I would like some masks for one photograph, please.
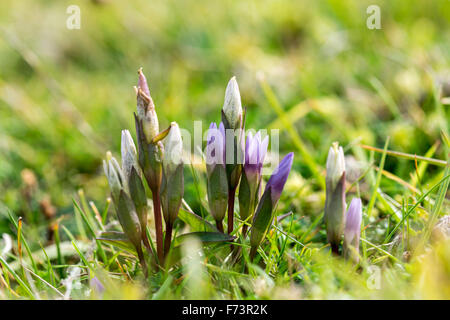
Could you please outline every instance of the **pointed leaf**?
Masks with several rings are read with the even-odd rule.
[[[208,244],[224,242],[230,242],[232,241],[237,237],[222,233],[220,232],[191,232],[193,233],[189,233],[183,234],[177,237],[174,241],[174,246],[176,246],[180,245],[183,241],[189,237],[196,237],[204,244]]]
[[[111,231],[105,231],[107,232],[102,232],[96,239],[98,240],[117,247],[120,249],[125,250],[135,255],[137,255],[136,250],[134,246],[128,238],[125,233],[121,232]]]
[[[190,226],[191,231],[195,232],[196,231],[203,231],[218,232],[217,228],[210,223],[208,221],[196,214],[187,210],[183,207],[182,207],[179,212],[178,217],[179,218],[184,222]]]

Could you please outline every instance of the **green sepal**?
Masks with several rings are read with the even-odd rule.
[[[263,194],[257,208],[252,224],[250,240],[251,247],[254,248],[258,247],[263,240],[268,230],[272,223],[273,219],[273,206],[271,196],[271,188],[269,187]]]
[[[326,201],[325,205],[324,216],[324,220],[326,225],[328,241],[333,245],[338,246],[341,241],[344,229],[345,219],[345,211],[346,207],[345,200],[345,170],[343,175],[336,185],[336,189],[332,190],[329,183],[327,183]]]
[[[139,221],[141,225],[144,229],[147,224],[147,198],[144,185],[141,178],[136,170],[133,166],[130,173],[130,177],[128,182],[130,195],[133,202],[135,206]]]
[[[135,247],[124,232],[110,231],[105,231],[100,233],[99,237],[95,238],[98,240],[117,247],[118,248],[122,250],[125,250],[137,256],[136,248]]]
[[[138,145],[138,161],[141,168],[149,186],[152,191],[159,190],[161,184],[162,176],[162,169],[163,147],[161,142],[155,143],[147,142],[143,129],[142,125],[142,121],[134,113]]]
[[[183,164],[179,164],[173,172],[168,173],[164,171],[161,188],[161,203],[164,217],[166,224],[174,225],[173,224],[178,215],[179,210],[181,206],[182,200],[184,193],[184,169]]]
[[[255,192],[251,189],[246,175],[245,172],[242,176],[239,188],[239,207],[240,219],[245,220],[254,213]]]
[[[116,208],[118,219],[124,231],[128,238],[137,248],[140,247],[141,239],[141,228],[137,214],[133,203],[129,196],[122,190],[121,190]]]
[[[208,202],[210,208],[211,214],[216,221],[221,221],[224,219],[227,207],[228,197],[228,181],[225,169],[221,164],[216,164],[214,168],[211,172],[208,178],[207,185]]]

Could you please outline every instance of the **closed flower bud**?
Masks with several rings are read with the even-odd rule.
[[[270,178],[266,185],[265,190],[262,196],[255,213],[252,225],[250,241],[251,247],[251,251],[250,255],[253,259],[257,248],[264,238],[273,220],[274,210],[277,204],[291,169],[293,161],[294,153],[290,153],[284,157]]]
[[[131,171],[133,167],[139,172],[139,167],[137,159],[137,153],[135,145],[130,133],[128,130],[122,130],[121,143],[122,168],[122,171],[127,185],[130,178]]]
[[[261,141],[261,135],[259,131],[254,137],[250,132],[247,138],[245,149],[245,160],[242,178],[240,184],[239,194],[240,216],[243,221],[253,214],[257,203],[259,200],[259,189],[261,178],[261,173],[268,145],[268,137]],[[245,235],[247,227],[245,224],[242,232]]]
[[[129,239],[132,244],[137,248],[141,249],[141,228],[135,207],[130,197],[126,194],[124,190],[121,190],[118,197],[116,205],[116,209],[119,221],[125,233]]]
[[[135,115],[135,123],[137,136],[138,148],[138,161],[141,168],[144,176],[152,192],[159,192],[162,176],[163,145],[160,141],[156,143],[148,142],[145,136],[142,122],[139,117]]]
[[[208,131],[207,140],[207,144],[205,152],[206,156],[206,167],[209,175],[215,167],[218,164],[225,168],[225,129],[223,123],[220,124],[218,129],[216,123],[212,122],[210,126]]]
[[[361,228],[362,216],[362,204],[360,198],[354,198],[351,202],[348,209],[346,216],[346,221],[344,233],[344,254],[346,258],[351,258],[357,263],[359,260],[359,245]]]
[[[120,167],[116,159],[112,156],[109,151],[107,154],[107,161],[103,160],[103,166],[105,174],[107,178],[111,193],[114,201],[117,201],[121,190],[124,189],[124,178]]]
[[[233,76],[230,80],[228,84],[226,89],[224,103],[222,111],[223,113],[223,121],[226,129],[238,129],[242,127],[242,121],[243,111],[242,107],[240,94],[238,85],[235,77]]]
[[[208,200],[210,211],[215,220],[220,231],[223,231],[222,220],[224,219],[227,207],[228,195],[228,184],[225,166],[225,132],[223,123],[220,123],[218,130],[215,123],[211,123],[210,128],[208,132],[206,152],[207,184],[207,188]]]
[[[345,215],[345,166],[343,150],[336,141],[330,149],[327,160],[326,187],[326,200],[324,212],[324,219],[327,230],[327,237],[333,252],[337,254],[338,253],[344,227]]]
[[[166,138],[164,151],[165,149],[163,164],[164,169],[167,174],[172,174],[179,165],[182,164],[183,144],[180,130],[176,122],[172,122],[170,128],[169,134]]]
[[[147,83],[146,79],[141,69],[139,69],[138,87],[136,88],[137,100],[137,115],[139,119],[142,123],[142,127],[147,143],[150,143],[155,136],[159,133],[159,124],[157,115],[155,110],[155,106],[150,94]]]
[[[183,164],[182,159],[183,145],[180,130],[176,122],[172,122],[171,125],[170,131],[166,139],[165,146],[165,154],[163,162],[163,176],[161,192],[163,214],[167,225],[172,225],[177,217],[179,209],[180,208],[184,190]]]
[[[331,187],[335,189],[336,185],[341,178],[345,170],[345,162],[344,157],[343,148],[339,146],[338,142],[334,142],[330,148],[329,151],[326,166],[326,179],[330,184]]]

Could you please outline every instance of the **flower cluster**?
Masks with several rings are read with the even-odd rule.
[[[121,149],[122,165],[108,152],[104,167],[119,222],[123,229],[124,235],[134,247],[146,274],[147,270],[142,244],[147,248],[148,252],[157,257],[157,261],[161,267],[170,253],[173,228],[183,201],[184,187],[183,160],[183,143],[179,125],[174,121],[166,130],[160,131],[155,105],[151,96],[146,78],[140,68],[138,72],[138,84],[135,88],[137,100],[137,111],[134,116],[137,141],[137,148],[128,129],[122,131]],[[245,119],[237,82],[234,76],[226,88],[224,104],[222,110],[222,120],[220,124],[211,123],[208,133],[205,154],[207,178],[207,193],[210,212],[216,223],[217,232],[211,232],[229,241],[233,240],[235,212],[236,190],[238,194],[240,218],[244,221],[241,234],[245,240],[249,224],[251,226],[250,244],[252,258],[272,223],[276,206],[292,166],[293,153],[289,153],[280,163],[266,185],[262,194],[262,169],[269,142],[268,137],[263,138],[260,131],[255,134],[249,133],[245,139],[244,129]],[[153,253],[147,230],[147,216],[149,209],[144,181],[152,194],[156,239],[156,254]],[[227,230],[228,236],[224,233],[223,221],[227,213]],[[163,231],[163,218],[165,227]],[[201,219],[198,215],[195,219]]]
[[[249,131],[246,140],[244,131],[245,123],[245,115],[242,107],[239,89],[235,76],[229,82],[226,89],[224,103],[222,110],[222,121],[218,127],[216,123],[211,123],[208,135],[206,151],[206,160],[208,191],[208,200],[211,214],[215,219],[218,230],[223,231],[223,221],[227,210],[227,230],[229,234],[235,232],[234,227],[236,191],[238,190],[239,209],[240,217],[244,222],[242,228],[242,235],[245,240],[249,224],[251,226],[250,242],[251,246],[251,258],[255,255],[258,247],[272,223],[276,205],[280,197],[293,163],[293,153],[289,153],[280,163],[273,173],[265,187],[263,194],[261,195],[262,170],[269,142],[268,137],[262,138],[260,131],[254,135]]]
[[[154,104],[143,71],[138,70],[138,85],[135,89],[137,98],[137,111],[135,115],[135,122],[138,148],[137,149],[129,131],[123,129],[121,144],[122,168],[109,152],[104,167],[109,184],[118,219],[128,239],[135,247],[142,265],[146,266],[141,244],[144,244],[148,251],[152,253],[152,249],[147,234],[147,214],[149,210],[146,192],[143,181],[144,178],[152,194],[156,236],[156,248],[158,260],[161,264],[170,248],[173,225],[181,205],[184,191],[184,182],[182,156],[182,140],[180,130],[176,122],[172,122],[169,128],[159,133],[159,124]],[[166,228],[165,239],[163,239],[162,209]],[[165,145],[161,142],[165,138]]]

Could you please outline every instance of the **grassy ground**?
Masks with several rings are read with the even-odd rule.
[[[88,1],[4,1],[0,2],[0,234],[10,234],[13,249],[1,257],[0,298],[99,298],[89,279],[94,273],[106,287],[103,298],[223,298],[242,299],[265,298],[339,298],[450,298],[450,240],[433,241],[424,247],[421,242],[433,226],[429,223],[450,213],[448,193],[448,154],[450,77],[450,1],[267,1]],[[210,121],[218,121],[226,84],[231,75],[237,75],[243,103],[248,109],[247,128],[280,128],[280,154],[295,151],[294,165],[276,214],[293,213],[272,228],[253,265],[245,258],[236,265],[229,264],[229,247],[207,247],[201,257],[192,256],[168,271],[152,274],[146,282],[133,256],[92,239],[102,224],[86,225],[82,215],[93,221],[97,209],[101,216],[107,207],[108,187],[100,165],[107,150],[120,154],[120,129],[128,128],[134,135],[134,122],[136,70],[142,66],[147,75],[162,128],[176,120],[182,127],[192,131],[194,120],[202,120],[206,127]],[[332,141],[339,141],[346,153],[348,200],[357,195],[362,198],[364,207],[361,266],[357,267],[330,255],[322,220],[325,192],[322,184],[327,153]],[[205,196],[203,171],[186,169],[185,199],[196,213],[202,213]],[[66,29],[66,7],[77,3],[81,9],[81,30]],[[368,30],[366,8],[371,4],[380,5],[382,30]],[[115,211],[109,208],[105,224],[114,227]],[[8,244],[7,236],[0,240],[0,250]],[[382,151],[368,150],[361,145],[376,147]],[[384,147],[408,156],[383,151]],[[194,250],[198,244],[192,243],[186,250]],[[414,154],[433,159],[416,159]],[[76,211],[73,200],[82,207]]]

